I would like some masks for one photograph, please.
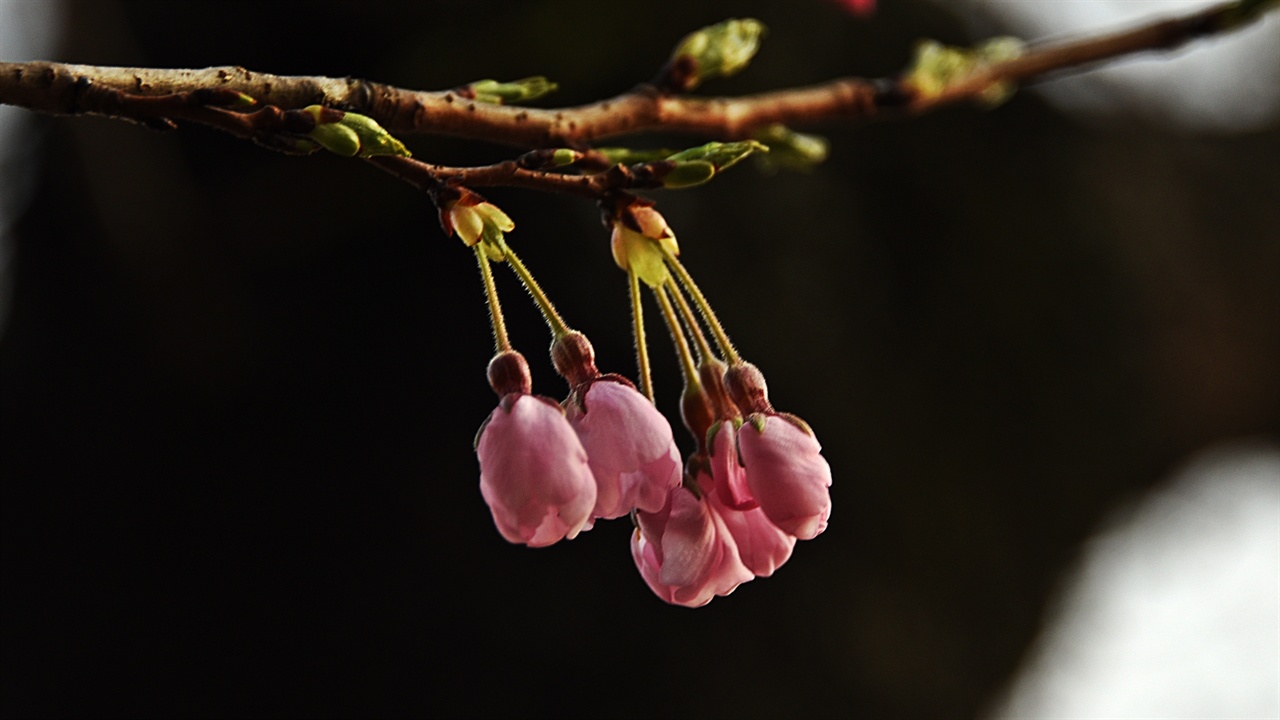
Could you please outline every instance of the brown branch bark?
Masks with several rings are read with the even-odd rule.
[[[754,129],[774,123],[801,125],[840,119],[873,118],[890,111],[895,114],[923,112],[941,105],[972,101],[995,82],[1028,83],[1132,53],[1176,48],[1191,40],[1227,29],[1236,4],[1229,3],[1176,19],[1164,20],[1120,33],[1032,49],[1020,58],[990,66],[985,72],[932,97],[921,97],[895,80],[836,79],[819,85],[739,97],[704,98],[666,95],[647,84],[616,97],[582,106],[556,109],[523,108],[479,103],[452,91],[436,92],[414,91],[359,79],[277,76],[231,67],[190,70],[103,67],[42,62],[0,63],[0,102],[56,114],[93,113],[136,120],[109,99],[118,92],[137,97],[162,96],[216,88],[244,93],[264,104],[288,110],[319,103],[372,116],[393,134],[436,134],[499,142],[526,148],[562,146],[581,148],[595,141],[653,131],[692,133],[726,140],[748,137]],[[203,121],[194,110],[187,119]]]

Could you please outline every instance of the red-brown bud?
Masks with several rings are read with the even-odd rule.
[[[594,362],[594,350],[589,340],[580,332],[572,331],[554,340],[551,347],[551,354],[554,367],[569,383],[571,387],[575,387],[601,376]]]
[[[699,364],[698,369],[699,376],[703,389],[712,405],[715,420],[726,420],[740,416],[739,410],[726,392],[724,378],[727,365],[715,358],[706,358]]]
[[[729,368],[724,375],[724,386],[730,398],[744,414],[761,413],[771,413],[773,409],[768,399],[767,385],[763,375],[757,367],[750,363],[738,363]]]
[[[699,385],[692,387],[686,382],[681,398],[681,416],[685,426],[697,441],[698,452],[706,453],[705,443],[707,431],[718,418],[712,401],[703,387]]]
[[[488,365],[487,376],[492,389],[501,397],[514,393],[521,394],[530,394],[532,386],[530,369],[523,355],[515,351],[508,350],[500,352],[493,357]]]

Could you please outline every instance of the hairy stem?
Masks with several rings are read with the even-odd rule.
[[[533,299],[538,307],[556,338],[562,337],[571,331],[527,268],[504,240],[500,244],[500,248],[505,256],[505,261],[509,264]]]
[[[653,289],[653,293],[661,309],[682,366],[686,385],[695,387],[699,385],[698,371],[679,319],[668,296],[668,291],[664,285]]]
[[[651,402],[655,402],[647,345],[646,335],[643,320],[643,311],[638,276],[633,270],[629,270],[628,274],[633,323],[633,329],[636,348],[638,372],[642,391]]]
[[[741,360],[713,310],[703,294],[688,272],[674,255],[660,246],[661,251],[668,265],[674,272],[680,283],[691,296],[715,338],[726,360],[732,365],[741,364]]]
[[[481,245],[477,244],[474,248],[481,274],[489,308],[490,318],[495,340],[495,348],[497,352],[509,351],[511,348],[499,299],[490,266],[490,261]]]

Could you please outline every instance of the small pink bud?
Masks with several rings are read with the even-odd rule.
[[[587,453],[558,405],[548,400],[528,394],[507,394],[479,431],[476,448],[480,466],[480,489],[500,532],[508,541],[539,548],[563,539],[572,539],[588,524],[597,494],[596,483],[588,464]]]
[[[801,421],[781,414],[755,414],[748,417],[737,436],[738,446],[751,493],[768,519],[784,531],[803,540],[812,539],[826,529],[831,509],[829,489],[832,481],[830,467],[820,453],[821,447],[812,433]]]
[[[659,514],[637,513],[638,528],[633,532],[631,542],[632,556],[643,578],[656,595],[668,603],[691,607],[704,605],[717,595],[728,595],[740,584],[754,577],[739,559],[734,540],[723,520],[711,510],[705,499],[698,498],[687,488],[681,486],[672,490],[666,507]]]
[[[588,462],[597,483],[597,499],[592,516],[606,519],[620,517],[635,508],[651,513],[661,510],[670,491],[680,483],[682,466],[669,423],[647,398],[616,376],[604,376],[586,386],[577,388],[566,403],[567,418],[587,452]]]

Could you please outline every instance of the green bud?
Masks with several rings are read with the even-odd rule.
[[[628,165],[656,161],[666,159],[676,151],[668,149],[657,149],[651,150],[620,147],[596,148],[593,152],[601,155],[611,164],[619,164]]]
[[[678,67],[689,62],[693,63],[692,73],[683,79],[683,90],[690,90],[708,79],[731,76],[746,67],[758,50],[760,41],[766,30],[764,24],[754,18],[727,20],[717,24],[705,27],[685,37],[676,48],[671,59],[671,67]]]
[[[965,82],[995,64],[1016,58],[1024,52],[1025,47],[1021,40],[1011,37],[998,37],[969,49],[946,46],[931,40],[922,41],[917,45],[915,58],[911,69],[904,82],[925,98],[932,98],[942,94],[950,87]],[[984,101],[993,106],[1002,103],[1011,96],[1015,88],[1011,82],[994,82],[982,90],[981,96]]]
[[[699,160],[690,161],[677,163],[667,174],[662,177],[662,187],[670,189],[676,189],[697,186],[708,182],[716,173],[716,167],[711,163]]]
[[[757,156],[760,162],[767,170],[775,170],[783,168],[794,170],[808,170],[826,160],[830,146],[824,137],[796,132],[778,123],[761,129],[756,134],[756,139],[766,144],[770,151],[768,155]]]
[[[583,153],[571,149],[563,148],[555,150],[552,154],[549,167],[560,167],[571,164],[582,158]]]
[[[407,148],[370,117],[352,112],[345,112],[312,104],[302,110],[315,118],[316,125],[306,136],[332,152],[349,157],[368,157],[384,155],[407,157],[411,155]]]
[[[368,157],[386,155],[405,157],[412,156],[407,148],[373,119],[367,116],[347,111],[339,125],[349,128],[360,138],[360,157]]]
[[[469,88],[477,101],[497,105],[526,102],[542,97],[556,90],[558,85],[542,76],[534,76],[503,83],[492,79],[486,79],[470,83]]]
[[[704,145],[682,151],[665,159],[679,163],[697,160],[711,164],[717,172],[733,166],[746,157],[756,152],[769,152],[769,148],[755,139],[730,143],[710,142]]]
[[[354,157],[360,152],[361,146],[360,138],[352,129],[336,123],[316,125],[307,136],[324,148],[336,154],[348,157]]]

